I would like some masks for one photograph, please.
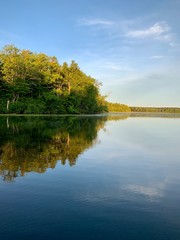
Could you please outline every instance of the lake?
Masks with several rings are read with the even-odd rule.
[[[180,115],[156,114],[110,114],[108,115],[86,116],[20,116],[0,116],[0,123],[0,240],[19,239],[34,239],[97,240],[121,240],[180,240]]]

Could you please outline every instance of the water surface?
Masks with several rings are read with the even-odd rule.
[[[30,117],[4,116],[0,117],[0,214],[0,240],[11,239],[83,239],[90,240],[123,239],[180,240],[180,130],[180,120],[179,116],[155,114],[145,115],[135,114],[131,115],[116,114],[112,115],[87,116],[79,117],[74,116],[52,117]]]

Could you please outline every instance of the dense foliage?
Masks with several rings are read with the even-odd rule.
[[[131,112],[131,111],[130,107],[126,106],[128,105],[116,103],[107,102],[108,111],[111,112]]]
[[[154,113],[152,112],[165,113],[180,113],[180,108],[170,107],[130,107],[131,111],[134,112],[150,112]]]
[[[73,60],[69,66],[66,62],[60,65],[55,57],[50,57],[42,53],[37,54],[27,50],[21,50],[12,45],[9,45],[4,47],[0,53],[0,113],[44,113],[48,114],[52,113],[56,114],[65,113],[75,114],[82,113],[94,113],[107,111],[105,100],[100,94],[99,89],[99,83],[93,78],[87,75],[81,71],[77,63]]]

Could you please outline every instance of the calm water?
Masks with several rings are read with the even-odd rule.
[[[97,240],[117,240],[129,240],[133,239],[144,240],[180,240],[180,117],[161,115],[141,115],[125,116],[116,114],[108,116],[74,117],[0,117],[0,240],[19,239],[30,239]]]

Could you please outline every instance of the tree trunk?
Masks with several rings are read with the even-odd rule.
[[[7,112],[9,112],[9,106],[10,102],[11,101],[7,100]]]

